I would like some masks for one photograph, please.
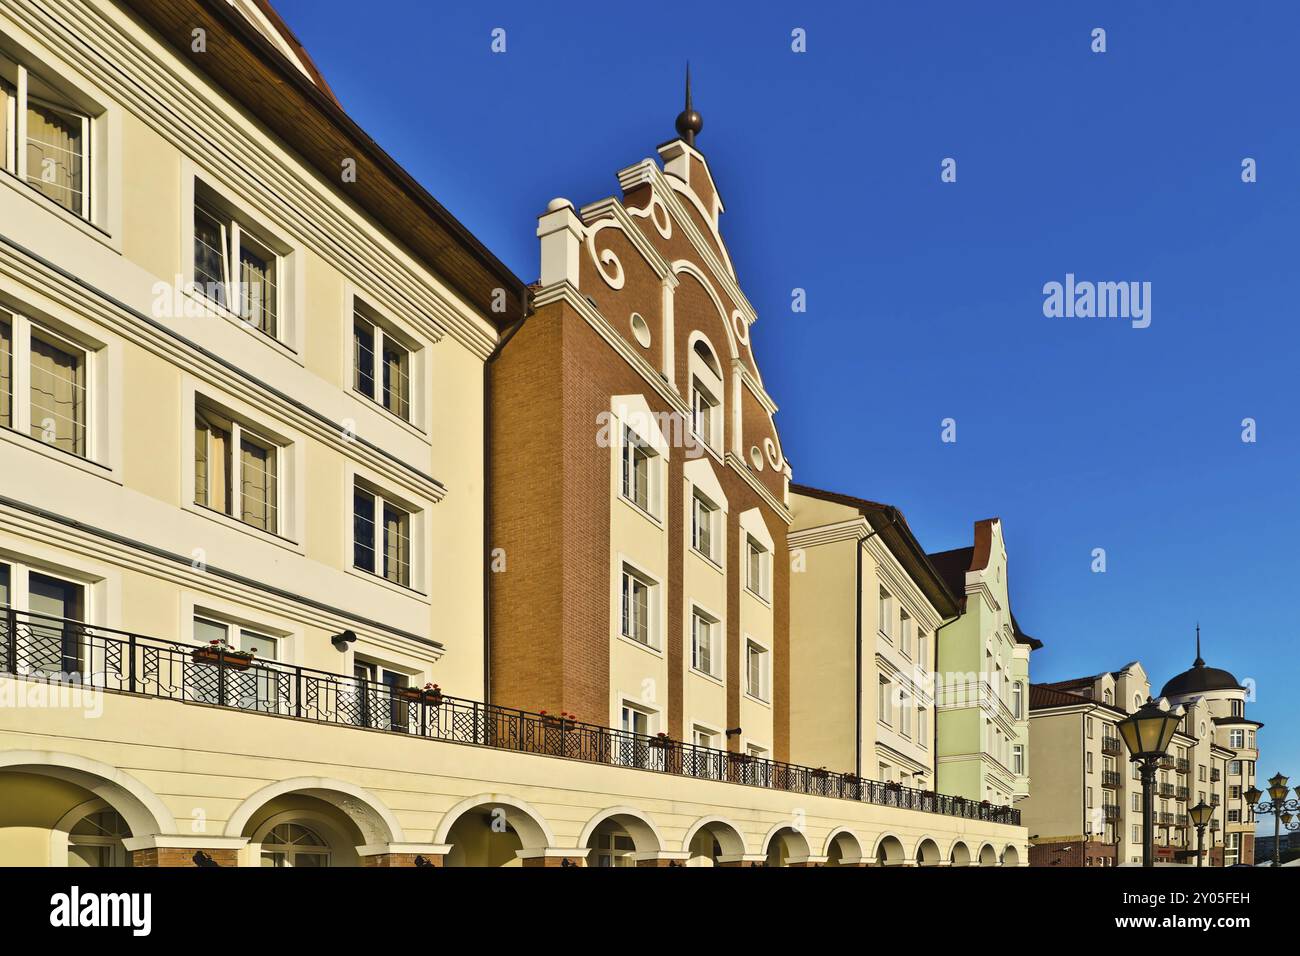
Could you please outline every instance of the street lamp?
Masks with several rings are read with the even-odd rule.
[[[1153,817],[1155,776],[1159,760],[1164,757],[1184,714],[1182,706],[1172,709],[1165,697],[1156,702],[1149,698],[1147,702],[1137,711],[1118,723],[1117,727],[1130,753],[1130,760],[1139,763],[1143,794],[1143,867],[1154,867],[1154,830]]]
[[[1202,800],[1188,811],[1191,822],[1196,828],[1198,837],[1197,856],[1197,867],[1202,866],[1204,832],[1214,813],[1214,807]]]
[[[1280,833],[1283,826],[1289,831],[1300,830],[1300,820],[1293,819],[1293,814],[1300,811],[1300,786],[1294,788],[1298,799],[1287,800],[1289,779],[1280,772],[1268,780],[1270,801],[1261,802],[1263,795],[1259,789],[1253,786],[1243,793],[1246,801],[1255,814],[1271,814],[1275,817],[1274,866],[1281,866],[1281,856]]]

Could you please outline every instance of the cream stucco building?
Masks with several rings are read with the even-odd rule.
[[[718,226],[722,204],[690,129],[618,176],[624,195],[582,208],[555,202],[540,219],[541,283],[527,288],[355,126],[266,0],[10,0],[0,11],[0,468],[0,864],[217,866],[1026,864],[1026,832],[1013,811],[908,796],[846,766],[801,765],[791,739],[788,535],[792,503],[771,400],[747,347],[755,316],[738,288]],[[894,739],[899,768],[925,782],[926,754]],[[901,583],[902,598],[928,632],[942,613]],[[521,452],[557,465],[544,475],[518,464]],[[519,395],[533,417],[511,419]]]

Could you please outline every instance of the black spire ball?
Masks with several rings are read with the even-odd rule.
[[[695,135],[702,131],[703,125],[703,119],[701,114],[693,108],[692,104],[689,63],[687,64],[686,73],[686,89],[685,108],[676,119],[676,129],[680,137],[689,145],[694,146]]]

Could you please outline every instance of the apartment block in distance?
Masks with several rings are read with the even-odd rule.
[[[1074,680],[1030,686],[1031,757],[1039,771],[1029,797],[1021,804],[1032,838],[1029,863],[1034,866],[1110,866],[1139,864],[1142,857],[1143,823],[1142,789],[1137,764],[1132,762],[1115,726],[1149,700],[1152,687],[1141,662],[1132,662],[1116,671]],[[1188,810],[1203,801],[1215,809],[1205,833],[1203,865],[1221,866],[1253,861],[1253,822],[1241,794],[1253,784],[1257,723],[1244,717],[1245,690],[1228,672],[1206,667],[1198,653],[1194,667],[1169,681],[1160,694],[1187,711],[1157,772],[1153,822],[1156,862],[1195,864],[1198,843]]]

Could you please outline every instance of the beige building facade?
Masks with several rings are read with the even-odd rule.
[[[755,317],[738,288],[718,226],[722,203],[689,131],[618,176],[625,195],[582,208],[556,203],[540,218],[541,282],[530,291],[351,123],[308,56],[264,0],[217,4],[163,0],[13,0],[0,11],[0,109],[5,147],[0,175],[0,463],[6,476],[0,509],[0,864],[91,866],[1026,865],[1029,847],[1015,813],[901,789],[843,767],[800,764],[791,739],[788,545],[791,476],[748,340]],[[925,754],[892,741],[912,776],[926,776]],[[917,620],[936,628],[939,611],[909,594]],[[536,414],[512,422],[518,399]]]

